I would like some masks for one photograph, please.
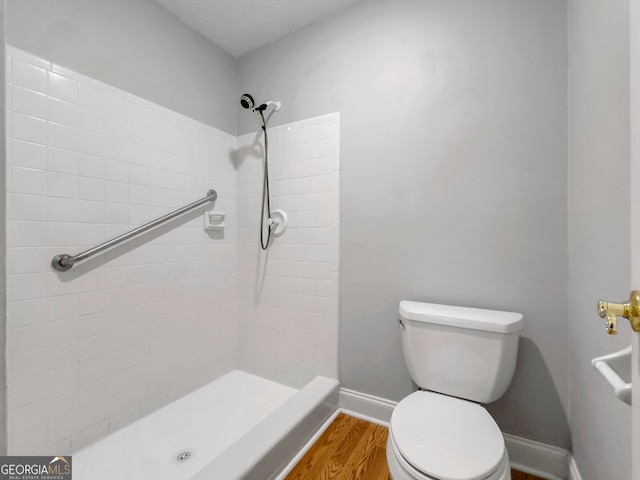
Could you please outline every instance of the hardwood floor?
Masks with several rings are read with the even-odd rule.
[[[512,469],[511,471],[512,479],[513,480],[544,480],[539,477],[529,474],[517,471]]]
[[[385,444],[387,437],[387,429],[383,427],[340,413],[337,417],[286,478],[286,480],[310,480],[314,479],[331,480],[391,480],[387,467],[385,452]]]
[[[285,480],[391,480],[386,461],[385,447],[388,433],[387,428],[377,425],[340,413],[337,417],[287,476]],[[512,480],[543,480],[538,477],[512,470]]]

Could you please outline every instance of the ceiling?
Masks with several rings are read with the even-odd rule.
[[[225,51],[236,57],[274,41],[301,28],[328,16],[341,9],[356,3],[361,0],[155,0],[195,30],[201,33]]]

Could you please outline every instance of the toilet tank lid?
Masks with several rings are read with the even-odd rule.
[[[511,333],[520,331],[524,325],[523,315],[519,313],[455,306],[409,301],[400,301],[399,312],[403,319],[426,323],[446,325],[463,328],[501,333]]]

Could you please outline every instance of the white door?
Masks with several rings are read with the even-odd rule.
[[[631,156],[630,162],[631,188],[631,271],[632,289],[640,289],[640,0],[630,0],[631,12],[630,16],[631,62]],[[632,452],[636,452],[640,452],[640,333],[633,334],[633,345],[632,376],[633,388],[632,411]],[[634,453],[632,457],[632,469],[633,479],[640,479],[640,453]]]

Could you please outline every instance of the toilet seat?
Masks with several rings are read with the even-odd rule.
[[[432,392],[418,391],[403,399],[394,409],[390,424],[390,442],[396,451],[397,461],[406,463],[424,478],[443,480],[485,480],[491,478],[501,478],[493,474],[503,469],[508,462],[502,433],[489,413],[480,405],[464,400]],[[413,474],[414,479],[422,477]]]
[[[402,456],[397,449],[394,443],[391,434],[387,438],[386,451],[387,463],[392,480],[442,480],[428,476],[412,467]],[[511,480],[509,458],[505,449],[504,457],[497,470],[483,480]]]

